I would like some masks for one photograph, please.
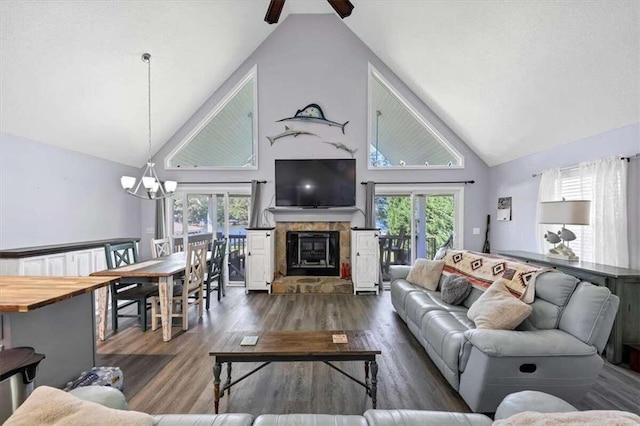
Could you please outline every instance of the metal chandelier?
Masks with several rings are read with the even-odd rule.
[[[151,161],[152,156],[151,153],[151,55],[145,52],[142,56],[142,60],[148,64],[148,160],[144,171],[140,180],[136,182],[136,178],[129,176],[121,176],[121,186],[130,194],[139,198],[152,200],[161,199],[171,196],[177,187],[177,181],[165,181],[163,185],[159,179],[154,168],[156,164]]]

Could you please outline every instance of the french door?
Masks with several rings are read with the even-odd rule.
[[[245,273],[246,238],[246,228],[249,224],[250,200],[250,186],[246,185],[226,187],[212,186],[187,187],[183,186],[168,200],[167,211],[167,228],[174,242],[174,247],[181,248],[190,241],[219,239],[227,238],[227,247],[224,276],[225,282],[232,285],[244,283]]]
[[[408,189],[410,188],[396,187],[376,187],[375,205],[376,213],[376,227],[380,228],[380,265],[384,282],[389,280],[389,265],[410,265],[418,258],[432,259],[438,249],[452,236],[454,248],[463,248],[463,187],[445,187],[433,188],[425,187]]]

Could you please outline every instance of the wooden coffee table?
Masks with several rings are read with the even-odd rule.
[[[220,397],[224,396],[224,392],[241,381],[273,362],[321,361],[364,387],[372,400],[372,406],[376,409],[377,399],[377,370],[376,355],[382,354],[380,350],[375,349],[375,341],[370,331],[350,331],[339,330],[335,331],[295,331],[233,332],[226,333],[209,353],[214,359],[214,399],[215,413],[218,413]],[[364,382],[358,379],[332,364],[331,361],[364,361]],[[260,366],[234,381],[231,380],[232,362],[262,362]],[[252,346],[241,346],[241,342],[245,336],[258,336],[258,343]],[[227,381],[220,389],[222,364],[227,362]],[[346,334],[348,343],[332,343],[334,334]]]

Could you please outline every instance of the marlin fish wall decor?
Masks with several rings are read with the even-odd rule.
[[[285,131],[277,135],[273,136],[267,136],[267,138],[270,142],[272,147],[274,143],[278,139],[290,136],[296,137],[299,135],[310,135],[318,137],[314,134],[306,131],[303,131],[292,129],[287,126],[285,126]]]
[[[335,127],[338,127],[342,129],[342,133],[345,134],[345,127],[349,121],[348,121],[343,124],[326,119],[322,110],[320,106],[314,103],[308,105],[302,109],[297,111],[293,117],[285,118],[276,121],[278,122],[287,121],[297,121],[317,123]]]
[[[323,141],[323,143],[329,144],[340,150],[342,150],[348,152],[351,156],[353,159],[354,154],[357,150],[357,148],[355,149],[350,149],[349,147],[342,143]]]

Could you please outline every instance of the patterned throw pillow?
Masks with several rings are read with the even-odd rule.
[[[406,279],[410,283],[420,286],[432,291],[436,291],[445,263],[443,260],[435,261],[424,259],[417,259],[411,269]]]
[[[476,300],[467,312],[467,317],[474,322],[478,329],[487,329],[512,330],[531,314],[532,310],[532,306],[525,303],[513,296],[504,284],[504,279],[499,278]]]
[[[463,277],[452,274],[443,281],[440,289],[443,302],[454,305],[460,305],[469,295],[472,289],[471,284]]]

